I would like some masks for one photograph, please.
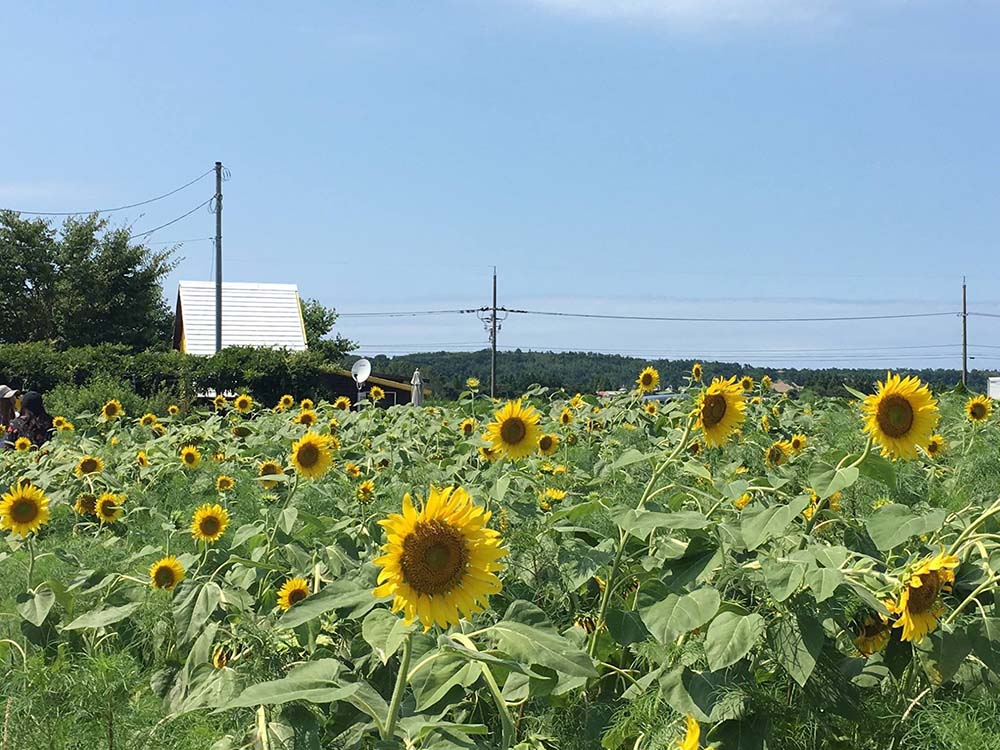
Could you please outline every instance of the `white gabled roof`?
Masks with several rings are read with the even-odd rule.
[[[251,346],[297,350],[306,350],[306,339],[297,286],[292,284],[222,282],[222,346]],[[174,333],[174,346],[188,353],[198,355],[211,355],[215,353],[215,304],[216,286],[214,282],[180,281],[179,285]]]

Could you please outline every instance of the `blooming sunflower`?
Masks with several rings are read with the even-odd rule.
[[[224,395],[220,394],[213,399],[213,404],[216,410],[220,410],[224,409],[227,405],[227,400]]]
[[[658,404],[654,401],[650,401],[645,404],[643,408],[646,414],[651,416],[655,416],[658,412]]]
[[[258,477],[281,476],[285,474],[284,467],[276,461],[268,460],[258,464]],[[277,485],[277,480],[263,480],[261,483],[265,489],[270,489]]]
[[[176,416],[179,412],[179,407],[175,404],[170,404],[167,409],[168,415],[171,416]]]
[[[735,382],[735,376],[728,379],[715,378],[709,386],[703,390],[699,396],[697,406],[697,427],[703,432],[706,444],[710,447],[723,446],[732,434],[738,430],[744,421],[746,405],[740,385]]]
[[[478,424],[476,420],[470,417],[463,420],[460,424],[460,430],[463,435],[467,437],[473,435],[477,430]]]
[[[199,467],[201,460],[201,454],[195,446],[191,445],[187,445],[181,448],[180,454],[182,465],[187,469],[193,469]]]
[[[303,410],[310,410],[314,409],[314,401],[309,398],[303,398],[299,404],[299,408]]]
[[[117,494],[109,492],[105,492],[98,497],[95,503],[95,514],[102,524],[109,524],[118,520],[122,512],[122,505],[125,500],[125,495]]]
[[[560,414],[559,420],[562,425],[567,425],[573,422],[574,416],[572,410],[568,408],[564,408]]]
[[[926,446],[939,419],[938,407],[928,388],[915,377],[902,378],[888,373],[885,382],[879,382],[876,394],[866,397],[862,406],[865,419],[864,429],[882,447],[882,454],[894,458],[916,459],[918,447]]]
[[[136,456],[136,462],[140,467],[145,468],[149,466],[149,460],[147,455],[145,451],[139,450]]]
[[[62,429],[65,424],[67,420],[62,416],[55,416],[52,420],[53,427],[57,429]]]
[[[7,529],[17,536],[26,537],[32,532],[36,532],[50,520],[50,514],[47,498],[42,490],[27,481],[18,481],[0,499],[0,529]]]
[[[102,418],[106,421],[114,419],[123,415],[124,411],[121,402],[116,399],[111,399],[104,404],[101,410]]]
[[[378,597],[393,596],[392,612],[403,612],[405,625],[419,619],[426,631],[435,623],[442,628],[457,624],[462,617],[486,610],[489,595],[500,593],[502,585],[495,573],[504,567],[499,561],[507,553],[497,532],[487,527],[491,514],[474,503],[464,487],[432,488],[428,500],[419,511],[415,509],[409,493],[403,496],[402,514],[393,514],[379,522],[386,531],[384,554],[373,562],[382,568],[373,594]]]
[[[773,382],[770,376],[765,374],[761,379],[760,383],[764,390],[771,390]]]
[[[499,452],[490,446],[482,446],[477,450],[481,459],[489,463],[496,461],[500,456]]]
[[[284,411],[293,407],[295,402],[293,396],[289,394],[285,394],[280,397],[275,409],[277,411]]]
[[[185,577],[185,572],[183,567],[176,557],[172,556],[168,556],[163,558],[152,565],[149,572],[151,584],[154,588],[164,590],[171,590]]]
[[[297,472],[306,478],[313,479],[320,477],[328,471],[332,460],[332,452],[330,448],[331,437],[311,432],[307,432],[293,444],[291,451],[291,461]]]
[[[703,375],[703,371],[702,364],[698,362],[694,362],[692,366],[691,371],[691,377],[693,381],[697,382],[701,382]]]
[[[765,455],[766,463],[771,466],[779,466],[785,463],[794,451],[790,441],[775,441],[767,450]]]
[[[538,448],[541,454],[547,456],[553,455],[558,448],[560,441],[559,437],[554,434],[543,434],[538,440]]]
[[[856,634],[853,642],[863,656],[867,656],[881,651],[889,641],[891,635],[891,631],[886,618],[878,614],[869,614],[856,620]]]
[[[920,642],[926,634],[937,628],[938,619],[944,608],[939,599],[940,592],[947,592],[951,590],[951,583],[955,581],[954,569],[959,566],[959,558],[942,552],[919,563],[913,571],[909,581],[900,594],[898,600],[890,609],[899,617],[892,627],[902,628],[901,639],[905,641]]]
[[[153,413],[149,412],[144,414],[140,417],[139,423],[143,426],[150,427],[158,422],[158,417]]]
[[[350,398],[346,396],[339,396],[333,403],[333,408],[340,410],[350,410],[351,404]]]
[[[740,378],[740,386],[743,391],[751,391],[754,387],[754,380],[751,376],[745,375]]]
[[[307,598],[311,592],[308,584],[306,580],[298,577],[287,580],[278,593],[278,605],[281,609],[286,611],[299,602]]]
[[[356,490],[356,496],[359,502],[366,502],[370,501],[374,494],[375,490],[375,485],[373,480],[365,480],[359,484]]]
[[[84,455],[80,460],[76,466],[74,472],[79,479],[87,475],[101,473],[105,466],[103,460],[98,457],[90,455]]]
[[[96,504],[97,498],[94,494],[82,493],[76,497],[73,507],[74,512],[81,516],[96,515]]]
[[[936,434],[931,436],[925,448],[925,450],[929,457],[933,458],[944,452],[947,446],[945,438],[941,435]]]
[[[565,499],[567,495],[567,491],[556,488],[549,487],[544,490],[543,497],[545,498],[557,501]]]
[[[374,403],[375,403],[385,398],[385,393],[383,389],[376,385],[372,385],[369,391],[369,399]]]
[[[14,445],[14,449],[19,452],[25,452],[30,450],[32,446],[32,443],[30,439],[26,437],[20,437],[15,440]]]
[[[978,395],[969,399],[966,403],[965,408],[965,412],[968,419],[975,424],[982,424],[988,420],[992,411],[992,401],[989,397],[982,395]]]
[[[193,516],[191,527],[192,536],[198,541],[213,543],[221,538],[229,524],[230,518],[227,510],[220,505],[206,503],[197,509]]]
[[[789,442],[794,453],[800,453],[808,446],[808,439],[806,435],[799,433],[793,434]]]
[[[678,750],[698,750],[700,746],[699,744],[700,736],[700,726],[697,720],[689,714],[686,718],[686,732],[684,738],[677,740]]]
[[[466,381],[466,386],[468,390],[473,391],[477,391],[480,386],[480,380],[475,377],[469,377]]]
[[[235,409],[240,413],[245,414],[250,412],[253,407],[253,398],[248,394],[244,393],[237,396],[233,403]]]
[[[354,479],[359,477],[361,472],[360,466],[352,462],[346,462],[344,468],[345,474],[350,478]]]
[[[235,480],[233,477],[226,475],[221,475],[217,477],[216,484],[216,490],[220,492],[227,492],[232,490],[235,486]]]
[[[293,418],[293,422],[309,427],[313,426],[318,421],[318,416],[316,412],[312,410],[302,410]]]
[[[541,415],[530,405],[523,407],[520,400],[506,403],[503,407],[495,412],[494,421],[489,424],[486,431],[486,440],[490,441],[495,451],[505,453],[510,459],[518,459],[527,456],[537,448],[540,431],[537,425]]]
[[[658,371],[651,366],[647,366],[640,373],[636,381],[639,392],[644,394],[654,392],[658,386],[660,378]]]
[[[74,431],[75,427],[73,423],[69,420],[65,420],[56,428],[60,431]]]
[[[576,393],[569,401],[569,406],[573,409],[577,409],[581,408],[585,405],[585,401],[580,393]]]

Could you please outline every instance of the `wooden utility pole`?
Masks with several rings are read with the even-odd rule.
[[[967,318],[966,295],[966,279],[963,275],[962,294],[962,382],[963,386],[967,385],[968,370],[967,365]]]
[[[497,350],[497,283],[496,268],[494,265],[493,272],[492,307],[491,314],[491,344],[492,348],[491,357],[490,398],[496,398],[496,372]]]
[[[223,197],[222,193],[223,173],[223,166],[221,162],[215,162],[216,184],[215,204],[216,220],[216,234],[215,238],[216,252],[215,265],[216,287],[216,318],[215,323],[216,343],[215,350],[217,354],[222,348],[222,207]]]

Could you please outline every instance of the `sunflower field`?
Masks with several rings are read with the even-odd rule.
[[[346,399],[315,403],[285,395],[275,404],[259,404],[247,392],[197,409],[131,415],[112,399],[99,412],[59,415],[52,439],[39,449],[26,442],[0,455],[0,749],[53,748],[268,750],[391,748],[545,750],[996,748],[1000,745],[1000,432],[990,399],[958,391],[934,394],[917,379],[894,375],[849,398],[785,398],[749,376],[703,382],[696,364],[686,389],[656,400],[657,370],[643,369],[632,392],[602,399],[535,388],[516,401],[494,403],[471,381],[458,400],[446,406],[377,408],[377,391],[356,410]]]

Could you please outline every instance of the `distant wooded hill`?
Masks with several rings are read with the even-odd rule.
[[[619,355],[576,352],[557,353],[514,350],[498,354],[498,388],[501,396],[516,396],[535,383],[574,392],[590,393],[623,387],[632,387],[639,371],[648,364],[656,367],[661,377],[661,387],[682,385],[689,374],[693,360],[649,360]],[[419,367],[426,383],[439,398],[454,398],[463,388],[467,377],[478,377],[482,383],[482,390],[489,390],[490,351],[482,350],[473,352],[426,352],[389,357],[381,355],[371,359],[375,372],[405,377],[407,383],[415,368]],[[805,386],[822,395],[847,395],[843,384],[869,393],[875,380],[885,377],[885,370],[830,368],[819,369],[765,368],[746,366],[741,363],[702,361],[705,377],[749,374],[757,379],[767,373],[774,379]],[[900,373],[916,375],[937,390],[954,387],[960,380],[960,371],[956,369],[917,369],[899,369]],[[985,391],[987,371],[974,371],[970,373],[969,388],[976,391]]]

